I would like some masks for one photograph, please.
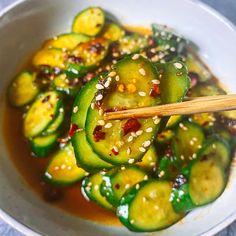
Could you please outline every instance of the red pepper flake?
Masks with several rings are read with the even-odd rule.
[[[188,74],[191,80],[191,88],[195,87],[197,84],[199,80],[199,75],[197,73],[193,72],[189,72]]]
[[[139,130],[141,126],[141,125],[138,120],[134,118],[131,118],[127,120],[123,127],[123,129],[124,135],[125,135],[131,132],[135,132]]]
[[[153,84],[153,86],[149,94],[151,97],[156,97],[160,95],[160,89],[158,85],[157,84]]]
[[[120,189],[120,184],[116,183],[118,184],[115,184],[115,188],[118,189]]]
[[[100,140],[104,140],[105,138],[105,132],[102,131],[102,127],[103,126],[99,125],[97,126],[96,126],[93,132],[93,135],[95,142],[99,142]]]
[[[113,150],[111,150],[114,155],[116,156],[120,153],[114,148],[111,149]]]
[[[77,124],[73,123],[72,123],[70,127],[70,129],[68,133],[68,135],[69,137],[73,137],[79,128]]]
[[[75,56],[71,55],[69,55],[68,58],[69,62],[77,64],[79,64],[83,63],[83,59],[80,57]]]

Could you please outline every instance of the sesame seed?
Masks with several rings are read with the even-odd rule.
[[[85,188],[88,193],[91,189],[92,188],[88,186]]]
[[[146,197],[144,197],[142,198],[143,202],[146,202]]]
[[[112,127],[112,123],[107,123],[104,127],[108,129]]]
[[[133,138],[137,137],[136,133],[135,132],[131,132],[131,136],[135,137]]]
[[[194,137],[191,139],[195,142],[198,140],[196,139],[198,138]]]
[[[153,123],[157,125],[158,124],[160,123],[160,119],[159,118],[154,120],[153,119]]]
[[[76,69],[72,68],[71,71],[72,72],[75,74],[78,74],[78,71]]]
[[[133,138],[133,136],[129,136],[127,141],[130,142],[132,142]]]
[[[158,116],[155,116],[152,118],[153,120],[158,119]]]
[[[175,47],[171,47],[170,50],[170,51],[175,52],[176,51]]]
[[[65,109],[61,108],[59,110],[60,113],[64,112],[64,110]]]
[[[97,123],[102,126],[106,125],[105,124],[105,121],[103,120],[98,120]]]
[[[129,222],[132,224],[134,224],[134,220],[133,219]]]
[[[118,148],[116,146],[112,146],[114,147],[112,148],[115,152],[119,152]]]
[[[184,158],[185,160],[184,155],[182,155],[180,156],[181,160],[184,160]]]
[[[95,185],[94,188],[95,192],[96,191],[99,189],[99,185]]]
[[[195,152],[192,156],[193,160],[194,159],[198,156],[197,155]]]
[[[73,113],[77,113],[78,111],[78,106],[75,106],[73,109]]]
[[[95,101],[99,101],[103,99],[103,95],[102,94],[98,94],[100,95],[97,95],[95,99],[97,100]]]
[[[125,190],[126,189],[130,188],[130,184],[126,184],[125,186]]]
[[[94,109],[95,108],[95,104],[93,103],[91,103],[91,109]]]
[[[143,131],[144,130],[139,130],[137,131],[136,132],[137,137],[138,136],[142,135]]]
[[[59,166],[55,166],[54,169],[55,170],[59,170]]]
[[[165,173],[163,170],[158,174],[159,177],[163,177]]]
[[[143,143],[143,147],[145,147],[145,148],[149,146],[150,146],[151,142],[152,141],[148,140]]]
[[[145,76],[146,75],[146,71],[142,68],[141,69],[140,67],[139,72],[142,76]]]
[[[120,78],[118,77],[120,76],[116,75],[115,80],[118,82]]]
[[[104,88],[104,86],[100,84],[96,84],[96,88],[99,90],[105,89]]]
[[[132,56],[132,60],[137,60],[139,58],[139,54],[135,54]]]
[[[127,167],[123,166],[122,165],[121,170],[125,170],[126,168]]]
[[[66,165],[64,164],[62,164],[61,167],[62,170],[66,168]]]
[[[148,180],[148,175],[145,175],[144,178],[144,180]]]
[[[159,208],[158,204],[157,206],[156,204],[154,207],[155,210],[158,210]]]
[[[198,149],[201,149],[203,147],[200,145],[198,145]]]
[[[130,155],[131,153],[131,148],[129,146],[127,150],[127,155]]]
[[[182,69],[183,67],[183,65],[181,63],[177,62],[175,62],[174,65],[176,69]]]
[[[146,131],[147,133],[151,133],[153,130],[153,128],[151,127],[147,128]]]
[[[192,147],[194,144],[193,140],[189,140],[191,141],[189,142]]]
[[[137,93],[142,97],[146,96],[146,93],[141,91]]]
[[[214,143],[212,146],[213,149],[216,149],[216,145]]]
[[[88,186],[92,186],[92,182],[90,182],[86,185]]]
[[[108,88],[110,85],[111,80],[108,79],[111,77],[108,77],[108,78],[104,85],[105,88]]]
[[[149,156],[148,159],[150,161],[154,160],[153,159],[152,156]]]
[[[101,117],[104,113],[104,110],[103,109],[99,109],[99,114]]]
[[[84,175],[87,176],[91,173],[86,172]]]
[[[152,80],[152,83],[155,84],[160,84],[160,81],[158,80]]]
[[[144,152],[142,153],[146,152],[146,149],[144,147],[139,147],[139,151]]]
[[[140,187],[140,185],[138,184],[136,184],[135,188],[138,190]]]
[[[153,62],[157,62],[159,59],[158,55],[156,55],[152,57],[151,60]]]
[[[136,159],[129,159],[128,162],[129,164],[133,164],[135,160]]]
[[[68,166],[67,169],[70,170],[73,168],[70,166]]]
[[[150,165],[151,166],[155,166],[157,164],[155,162],[151,162]]]
[[[108,75],[108,76],[112,77],[116,76],[116,72],[115,71],[111,71]]]

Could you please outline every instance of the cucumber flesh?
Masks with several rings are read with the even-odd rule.
[[[104,29],[102,35],[105,38],[113,42],[114,41],[116,41],[120,39],[124,36],[125,33],[124,30],[121,28],[122,27],[112,22],[109,22],[105,24]]]
[[[135,186],[128,192],[124,195],[117,210],[117,214],[121,222],[128,228],[133,231],[142,232],[157,231],[168,227],[172,225],[178,221],[183,217],[183,214],[179,214],[175,212],[171,204],[170,199],[172,188],[171,182],[166,181],[152,180],[147,181],[140,182],[140,188],[136,190]]]
[[[40,134],[54,121],[54,117],[58,116],[59,109],[61,106],[61,100],[57,92],[51,91],[50,92],[46,92],[39,95],[38,97],[31,106],[25,115],[23,127],[25,137],[29,138],[34,137]]]
[[[45,172],[43,177],[46,182],[57,185],[70,185],[75,183],[79,181],[86,176],[86,171],[81,168],[77,166],[73,148],[71,144],[69,143],[64,147],[53,155],[51,160]]]
[[[103,175],[99,173],[96,173],[96,174],[89,176],[84,179],[82,183],[82,192],[85,196],[87,198],[90,200],[95,202],[102,207],[108,210],[114,211],[114,207],[107,201],[105,197],[101,195],[100,190],[101,185],[103,180]]]
[[[105,15],[102,9],[97,7],[91,7],[89,8],[88,8],[79,13],[78,14],[75,18],[72,25],[72,31],[78,33],[84,34],[90,36],[96,36],[102,29],[104,25],[105,19]]]

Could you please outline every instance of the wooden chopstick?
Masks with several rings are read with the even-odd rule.
[[[223,111],[232,110],[236,109],[236,94],[230,95],[221,95],[213,96],[199,97],[192,100],[183,102],[163,105],[133,109],[126,110],[114,112],[108,112],[104,114],[104,119],[107,120],[121,119],[132,118],[145,118],[157,116],[161,116],[182,115],[199,113],[210,112],[216,112]]]

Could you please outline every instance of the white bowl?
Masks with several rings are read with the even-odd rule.
[[[235,77],[236,73],[235,59],[236,51],[236,32],[234,27],[223,17],[213,10],[197,1],[180,0],[128,0],[111,1],[107,0],[26,0],[22,0],[11,6],[0,13],[0,72],[1,78],[0,82],[1,100],[0,121],[3,125],[3,117],[6,87],[9,82],[16,72],[40,45],[42,41],[50,37],[70,30],[71,21],[77,12],[89,6],[100,6],[114,14],[123,24],[148,26],[151,22],[155,22],[169,25],[194,42],[199,46],[199,53],[218,77],[229,87],[231,91],[236,91]],[[0,216],[17,229],[27,235],[36,235],[40,234],[47,235],[135,235],[123,227],[115,227],[107,225],[98,224],[75,217],[42,201],[28,186],[11,161],[4,142],[3,132],[0,132],[0,148],[1,152],[0,165]],[[236,169],[232,168],[229,184],[222,196],[212,204],[195,210],[186,216],[182,221],[167,229],[151,235],[212,235],[220,230],[236,219],[236,207],[235,202],[236,186]]]

